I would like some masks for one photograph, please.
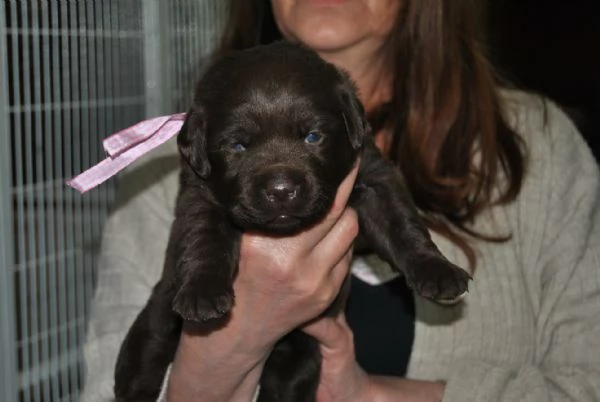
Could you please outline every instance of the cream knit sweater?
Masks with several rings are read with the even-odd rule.
[[[443,308],[420,298],[416,298],[416,330],[408,377],[422,379],[442,379],[447,381],[444,402],[600,401],[600,179],[598,167],[590,151],[572,124],[555,105],[524,93],[508,91],[504,93],[506,118],[524,138],[529,152],[526,180],[517,201],[508,206],[494,208],[478,219],[475,228],[485,233],[512,234],[511,240],[500,244],[477,242],[478,266],[465,303],[455,307]],[[85,351],[87,373],[83,401],[93,402],[112,401],[113,369],[120,344],[133,320],[146,301],[161,272],[178,183],[178,161],[174,142],[170,142],[140,161],[122,178],[119,205],[107,223],[103,243],[98,285]],[[434,240],[448,259],[467,267],[465,258],[457,247],[433,233]],[[374,267],[385,270],[385,263],[369,261]]]

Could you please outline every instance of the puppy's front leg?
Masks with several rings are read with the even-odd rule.
[[[441,302],[454,300],[467,291],[469,276],[467,272],[451,263],[443,256],[432,241],[425,225],[418,213],[399,170],[390,162],[384,159],[371,140],[366,141],[356,185],[350,203],[358,210],[361,232],[371,249],[377,253],[380,257],[405,275],[408,285],[416,290],[421,296]]]
[[[203,191],[183,186],[176,209],[176,220],[173,229],[175,264],[170,268],[174,271],[168,274],[175,279],[177,291],[173,301],[173,309],[186,320],[203,321],[221,317],[229,312],[234,303],[233,281],[237,271],[241,233],[237,228],[233,227],[223,212]]]

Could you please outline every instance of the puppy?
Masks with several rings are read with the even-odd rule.
[[[206,72],[196,88],[194,101],[177,140],[182,160],[179,193],[162,278],[155,287],[148,303],[135,321],[121,347],[115,374],[115,393],[118,401],[155,401],[163,378],[177,347],[183,319],[208,324],[226,316],[234,304],[233,283],[237,271],[241,235],[245,231],[257,231],[274,235],[289,235],[308,228],[323,218],[331,208],[338,187],[360,156],[362,161],[349,203],[358,212],[361,243],[404,275],[408,284],[421,296],[439,301],[455,299],[466,291],[470,277],[465,271],[447,261],[432,242],[404,184],[400,171],[383,158],[374,144],[353,84],[347,76],[309,50],[297,45],[282,42],[234,53],[215,62]],[[320,373],[320,356],[317,341],[298,330],[279,341],[266,363],[261,380],[260,401],[314,401]],[[328,314],[336,314],[342,306],[342,301],[329,309]]]

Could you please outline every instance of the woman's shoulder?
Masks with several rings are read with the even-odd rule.
[[[597,164],[589,147],[571,119],[562,107],[550,99],[538,94],[519,90],[501,89],[500,94],[504,117],[509,125],[516,131],[523,141],[530,170],[551,163],[557,163],[561,165],[569,165],[590,172],[597,170]]]
[[[515,90],[503,90],[501,93],[506,121],[522,139],[525,151],[525,175],[521,190],[516,202],[504,208],[511,211],[515,221],[510,229],[517,239],[530,246],[536,243],[532,239],[537,238],[539,248],[532,247],[532,252],[544,249],[544,238],[548,239],[559,235],[563,230],[567,217],[597,208],[600,174],[597,162],[590,148],[572,121],[561,107],[551,100],[540,95]],[[596,224],[588,220],[589,225]]]
[[[504,117],[509,126],[517,133],[522,140],[525,157],[523,182],[517,198],[512,203],[499,205],[489,209],[475,224],[475,229],[483,233],[495,233],[510,234],[513,240],[504,247],[489,246],[490,252],[503,252],[508,246],[520,251],[520,261],[528,261],[522,265],[530,267],[528,272],[533,273],[531,266],[535,265],[546,246],[547,239],[560,234],[564,218],[573,212],[584,208],[593,208],[596,201],[596,192],[600,184],[600,175],[597,163],[589,147],[571,119],[555,102],[538,94],[512,90],[502,90],[500,93]],[[499,188],[504,184],[506,180],[500,179]],[[480,247],[488,247],[486,242]]]

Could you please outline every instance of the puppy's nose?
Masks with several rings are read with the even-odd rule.
[[[272,177],[266,183],[264,190],[264,196],[269,203],[276,204],[285,204],[297,198],[300,190],[300,185],[295,182],[291,177],[279,174]]]

